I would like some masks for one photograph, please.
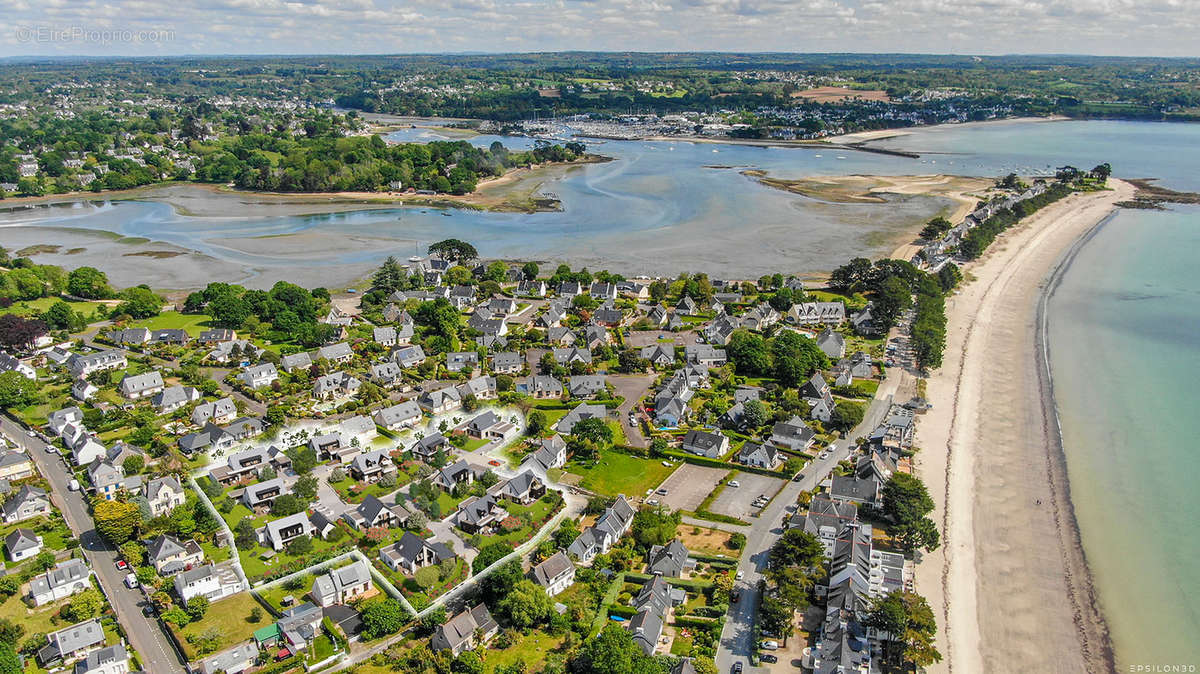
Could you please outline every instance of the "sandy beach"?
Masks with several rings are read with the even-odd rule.
[[[1062,121],[1070,118],[1059,116],[1048,116],[1046,117],[1026,117],[944,124],[857,132],[828,137],[824,140],[836,143],[855,144],[918,133],[922,130],[950,127],[961,128],[986,125],[992,126],[996,125],[1041,122]]]
[[[948,303],[947,343],[943,367],[928,380],[928,397],[934,407],[917,425],[917,469],[938,505],[932,516],[943,526],[943,547],[925,556],[917,571],[917,590],[927,597],[939,620],[939,647],[945,659],[929,671],[976,672],[1026,671],[1109,672],[1114,668],[1107,630],[1093,591],[1072,510],[1054,410],[1037,344],[1038,304],[1047,280],[1068,252],[1114,210],[1114,204],[1132,196],[1133,186],[1113,179],[1111,192],[1073,195],[1045,209],[998,239],[981,260],[964,270],[969,281]]]

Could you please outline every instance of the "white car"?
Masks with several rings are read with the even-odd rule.
[[[732,487],[736,488],[740,486],[740,484],[737,480],[733,480],[728,483],[728,487]]]
[[[736,572],[735,576],[735,580],[740,580],[742,579],[744,575],[744,571],[740,569]]]
[[[771,651],[778,650],[779,646],[778,641],[770,640],[760,642],[759,647],[763,650],[767,650]]]
[[[134,573],[130,573],[125,576],[124,582],[129,589],[138,588],[139,584],[138,579]]]
[[[660,463],[665,467],[671,467],[672,464],[668,461],[665,461],[665,460]]]

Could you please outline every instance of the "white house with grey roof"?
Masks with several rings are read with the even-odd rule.
[[[98,371],[121,369],[127,367],[128,363],[124,351],[113,349],[93,353],[72,355],[66,362],[67,368],[74,377],[84,377]]]
[[[425,361],[427,357],[421,346],[417,345],[413,345],[400,348],[393,352],[392,359],[397,363],[403,367],[408,368],[416,367]]]
[[[75,665],[74,674],[127,674],[130,670],[128,653],[124,645],[119,643],[89,652],[86,657]]]
[[[783,461],[781,454],[775,447],[769,444],[747,441],[736,455],[736,461],[745,465],[755,466],[771,470],[775,470]]]
[[[237,377],[245,386],[251,389],[256,389],[268,386],[279,379],[279,374],[276,366],[272,363],[265,363],[245,368]]]
[[[344,342],[341,342],[321,347],[316,352],[316,359],[324,359],[332,363],[339,363],[346,362],[353,358],[353,352],[348,344]]]
[[[499,625],[493,618],[485,605],[481,603],[456,615],[436,629],[431,640],[431,646],[435,651],[448,650],[456,657],[466,650],[470,650],[491,640],[499,630]]]
[[[357,560],[350,565],[331,570],[326,574],[318,576],[314,581],[311,593],[314,603],[323,608],[337,604],[347,604],[368,593],[373,589],[370,571],[365,561]]]
[[[714,433],[697,430],[689,430],[682,439],[681,450],[709,458],[720,458],[730,449],[730,443],[728,437],[721,433]]]
[[[411,575],[421,568],[439,563],[443,561],[455,558],[454,552],[442,542],[429,541],[409,532],[405,532],[396,543],[380,550],[380,560],[393,571]]]
[[[177,385],[165,388],[152,397],[151,403],[159,414],[168,414],[184,407],[189,404],[198,400],[203,396],[197,387]]]
[[[10,561],[19,562],[37,555],[43,548],[43,539],[32,530],[17,527],[4,539],[6,555]]]
[[[556,431],[564,435],[570,435],[576,423],[585,419],[594,418],[606,419],[607,415],[607,408],[603,405],[586,403],[577,406],[569,411],[558,423],[555,428]]]
[[[303,370],[307,371],[312,365],[312,359],[309,353],[304,352],[281,356],[281,366],[287,373]]]
[[[219,400],[198,405],[194,409],[191,416],[192,423],[201,426],[208,422],[219,425],[227,423],[237,417],[237,407],[231,396]]]
[[[267,522],[264,528],[265,542],[271,546],[275,551],[281,551],[293,540],[302,536],[311,536],[314,530],[313,526],[305,512],[300,512],[288,516]]]
[[[164,383],[160,372],[156,370],[137,375],[127,375],[123,377],[118,387],[122,396],[131,399],[138,399],[154,395],[164,388]]]
[[[31,579],[29,589],[29,595],[35,606],[41,606],[73,595],[89,588],[92,571],[86,561],[76,558],[70,558],[60,563],[46,572]]]
[[[228,568],[207,564],[180,573],[175,577],[174,584],[175,591],[184,604],[196,597],[205,596],[211,603],[245,590],[244,585],[235,572]]]
[[[37,652],[37,659],[45,668],[51,668],[60,663],[68,663],[85,656],[92,651],[104,645],[106,638],[99,619],[95,618],[46,634],[47,644]]]
[[[46,493],[43,489],[29,485],[22,485],[15,495],[11,496],[4,504],[2,508],[4,522],[9,524],[26,520],[36,516],[49,514],[52,508]]]
[[[198,671],[202,674],[239,674],[256,665],[260,651],[254,640],[248,640],[233,647],[207,657],[201,660]]]
[[[575,565],[564,551],[559,551],[532,569],[531,574],[534,581],[545,590],[549,596],[555,596],[574,584],[575,574]]]
[[[374,416],[375,423],[390,431],[396,431],[405,428],[412,428],[424,417],[420,407],[416,402],[409,400],[377,411]]]
[[[525,362],[521,354],[516,352],[498,352],[492,356],[492,371],[498,374],[513,374],[519,372],[523,369]]]

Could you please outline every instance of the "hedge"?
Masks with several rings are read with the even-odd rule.
[[[608,614],[611,615],[616,614],[625,617],[632,617],[636,615],[639,610],[631,606],[611,605],[608,608]]]
[[[704,629],[711,629],[720,625],[717,619],[711,618],[704,618],[696,616],[684,616],[676,615],[673,622],[674,626],[693,627]]]
[[[705,510],[698,510],[691,513],[696,518],[709,521],[744,526],[750,526],[749,522],[738,518]]]
[[[792,476],[781,471],[776,471],[758,467],[739,464],[733,464],[676,450],[666,450],[665,455],[691,464],[730,470],[735,469],[742,472],[759,474],[786,480],[790,480]]]
[[[686,588],[695,591],[704,591],[713,586],[714,583],[710,581],[694,580],[687,580],[679,578],[665,578],[670,585]],[[628,572],[625,575],[625,581],[633,583],[643,584],[650,581],[654,576],[647,574]]]
[[[734,566],[737,562],[737,558],[726,556],[722,557],[722,556],[693,553],[689,553],[689,557],[695,560],[711,564],[715,564],[728,563]]]

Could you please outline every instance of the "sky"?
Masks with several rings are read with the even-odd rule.
[[[603,51],[731,51],[948,53],[967,54],[1058,53],[1137,56],[1200,56],[1200,0],[406,0],[183,0],[0,0],[0,56],[155,56],[201,54],[367,54],[592,50]]]

